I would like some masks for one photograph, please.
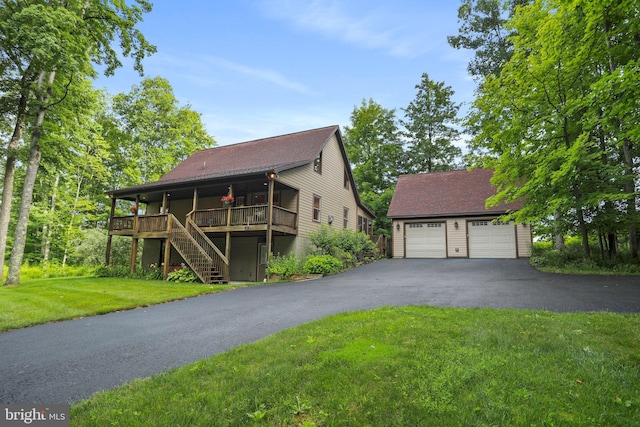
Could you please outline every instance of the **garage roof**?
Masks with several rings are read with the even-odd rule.
[[[494,171],[485,169],[476,169],[470,171],[464,170],[406,175],[400,175],[388,212],[388,218],[465,216],[474,215],[502,214],[508,211],[518,210],[523,206],[519,201],[488,208],[486,206],[486,199],[496,194],[496,188],[489,183]]]

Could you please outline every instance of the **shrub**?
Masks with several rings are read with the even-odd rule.
[[[167,281],[188,283],[192,283],[201,282],[199,278],[191,269],[187,268],[182,268],[182,269],[169,273]]]
[[[310,233],[310,239],[313,245],[319,250],[321,254],[332,255],[341,260],[346,264],[352,264],[354,259],[360,262],[363,260],[365,253],[372,252],[376,250],[374,242],[369,237],[366,233],[347,229],[341,229],[337,231],[330,227],[323,225],[314,232]]]
[[[128,267],[116,266],[103,266],[97,267],[93,274],[97,277],[128,277],[130,273],[130,269]]]
[[[267,275],[277,274],[282,279],[289,279],[293,273],[294,274],[303,273],[303,260],[299,260],[293,253],[285,256],[276,255],[271,257],[267,266],[266,271]]]
[[[580,240],[572,239],[568,239],[565,251],[558,251],[546,242],[542,243],[538,242],[534,243],[532,255],[530,262],[534,265],[543,269],[554,271],[610,274],[636,274],[640,273],[640,263],[629,258],[627,254],[623,254],[619,253],[610,259],[605,257],[602,257],[597,248],[592,248],[592,256],[587,258],[584,254],[582,245]]]
[[[330,274],[334,274],[338,273],[342,270],[343,266],[342,262],[338,259],[331,255],[319,255],[310,258],[306,261],[304,265],[303,272],[307,274],[321,274],[325,275]]]
[[[99,277],[114,277],[131,278],[143,280],[163,280],[163,271],[159,268],[153,268],[149,270],[138,268],[133,274],[128,267],[116,266],[103,266],[97,267],[94,271],[94,276]]]

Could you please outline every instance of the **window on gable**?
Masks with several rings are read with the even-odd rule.
[[[348,228],[349,212],[349,208],[345,207],[343,209],[343,228]]]
[[[349,190],[350,186],[350,182],[348,172],[346,168],[344,170],[344,188],[348,190]]]
[[[320,196],[314,195],[313,198],[313,221],[320,222],[321,214],[321,200]]]
[[[315,158],[313,166],[315,172],[319,173],[320,175],[322,172],[322,152],[320,152],[316,158]]]

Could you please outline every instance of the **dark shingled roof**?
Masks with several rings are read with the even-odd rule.
[[[277,173],[313,162],[330,138],[335,134],[342,145],[338,125],[245,142],[213,148],[196,152],[183,161],[157,181],[109,191],[106,193],[118,196],[143,191],[155,190],[177,185],[187,185],[191,183],[251,175],[274,171]]]
[[[213,148],[196,152],[157,181],[164,183],[226,177],[271,171],[278,172],[311,163],[322,150],[325,144],[338,129],[336,125],[317,129]]]
[[[520,209],[522,205],[518,201],[489,208],[485,207],[486,199],[496,194],[496,188],[489,183],[494,171],[485,169],[476,169],[471,171],[464,170],[407,175],[400,176],[388,211],[388,217],[392,218],[429,217],[436,217],[498,214]]]

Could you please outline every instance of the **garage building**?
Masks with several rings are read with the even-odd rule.
[[[500,216],[507,212],[517,210],[522,207],[520,202],[499,205],[491,208],[486,208],[486,199],[496,194],[496,189],[490,182],[493,172],[486,169],[477,169],[470,171],[465,170],[407,175],[400,176],[387,215],[392,220],[393,234],[393,258],[516,258],[531,256],[532,237],[531,228],[529,224],[516,224],[512,221],[507,223],[500,221]]]

